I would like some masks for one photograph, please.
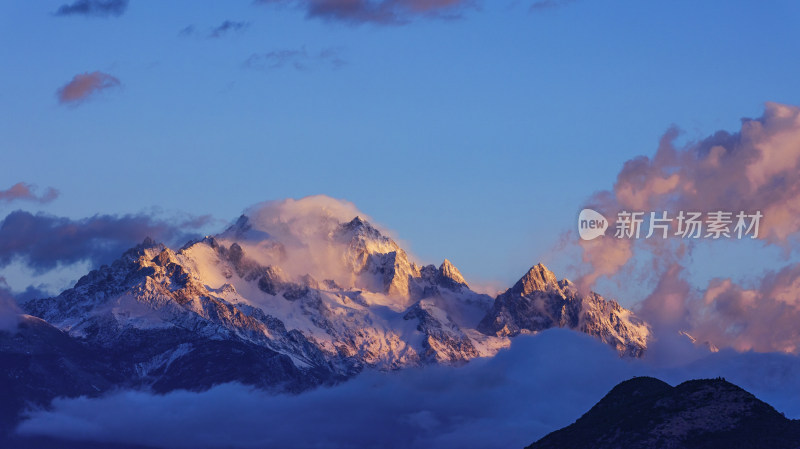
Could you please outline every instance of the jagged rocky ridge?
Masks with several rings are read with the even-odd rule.
[[[551,433],[527,448],[534,449],[586,448],[591,449],[656,449],[667,448],[700,449],[724,448],[728,449],[745,448],[800,449],[800,420],[790,420],[770,406],[746,391],[722,379],[691,380],[674,387],[660,380],[649,377],[639,377],[622,382],[573,424]]]
[[[111,264],[94,270],[58,296],[24,303],[25,312],[42,319],[95,355],[106,382],[100,385],[147,387],[161,392],[181,388],[196,390],[232,380],[279,391],[297,391],[342,381],[367,368],[388,370],[431,363],[461,364],[477,357],[490,356],[509,344],[510,337],[554,327],[566,327],[590,334],[613,346],[621,355],[640,356],[646,348],[649,328],[626,309],[595,294],[581,295],[568,280],[560,281],[541,264],[532,268],[517,284],[496,298],[472,291],[456,267],[446,260],[439,267],[415,265],[401,247],[358,216],[347,223],[330,223],[323,240],[341,267],[335,279],[317,279],[308,273],[290,275],[281,266],[290,263],[291,248],[257,228],[244,216],[222,234],[190,243],[176,251],[148,239]]]
[[[564,327],[577,330],[593,336],[614,347],[622,354],[637,357],[641,356],[646,348],[649,331],[645,323],[613,300],[606,300],[601,296],[593,292],[585,295],[580,294],[574,284],[567,280],[558,280],[543,264],[537,264],[511,288],[497,297],[491,310],[479,323],[478,330],[488,335],[507,336],[515,336],[524,332],[535,332],[555,327]]]

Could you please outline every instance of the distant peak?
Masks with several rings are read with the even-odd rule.
[[[154,249],[160,252],[166,248],[166,246],[159,242],[148,236],[139,244],[128,250],[133,252],[142,253],[148,250]]]
[[[438,274],[441,280],[445,281],[452,286],[460,286],[458,285],[468,286],[466,281],[460,272],[447,258],[443,262],[438,269]]]
[[[139,244],[129,249],[123,253],[123,257],[128,257],[136,259],[142,256],[147,256],[152,257],[166,248],[167,247],[148,236]]]
[[[360,216],[356,216],[349,222],[341,225],[339,233],[342,233],[352,235],[352,234],[368,236],[369,237],[376,238],[381,237],[380,232]]]
[[[543,263],[539,262],[533,267],[531,268],[541,271],[548,272],[552,273]]]
[[[249,217],[245,214],[241,214],[238,218],[235,223],[227,229],[238,233],[242,233],[248,231],[252,226],[249,221]]]
[[[272,236],[266,231],[259,229],[258,221],[254,222],[248,215],[242,214],[237,218],[235,222],[228,227],[220,234],[216,236],[225,239],[232,239],[240,241],[260,242],[268,240],[272,240]]]
[[[151,248],[159,245],[156,241],[149,236],[147,236],[139,246],[143,248],[144,249]]]
[[[539,263],[532,267],[520,280],[517,284],[522,290],[523,295],[536,291],[546,291],[552,289],[558,289],[559,287],[558,281],[554,273],[541,263]]]
[[[366,228],[371,229],[373,228],[370,223],[359,216],[356,216],[349,222],[343,225],[347,229],[355,230],[361,228]]]
[[[448,259],[444,259],[442,263],[439,268],[440,273],[444,276],[460,283],[466,283],[463,277],[460,272]]]

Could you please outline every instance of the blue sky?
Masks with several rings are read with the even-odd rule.
[[[62,1],[1,2],[0,91],[0,190],[20,181],[58,188],[61,197],[46,205],[0,204],[2,215],[19,208],[75,218],[97,214],[143,212],[206,214],[230,221],[250,205],[265,200],[321,194],[348,200],[399,236],[423,262],[439,262],[447,256],[470,278],[511,283],[539,259],[562,267],[568,277],[569,265],[551,251],[561,232],[572,227],[583,201],[596,191],[610,188],[623,163],[636,155],[653,155],[663,132],[673,123],[685,131],[681,140],[702,139],[720,129],[737,131],[740,118],[761,116],[765,100],[799,105],[800,41],[796,36],[800,4],[788,1],[645,2],[625,1],[574,1],[549,9],[529,11],[532,1],[476,2],[478,7],[461,9],[459,19],[415,17],[405,25],[350,23],[306,16],[298,7],[257,4],[250,1],[210,2],[147,2],[134,0],[120,17],[54,16]],[[55,93],[78,73],[101,71],[119,79],[121,86],[75,106],[60,104]],[[244,64],[251,56],[283,51],[305,52],[304,67],[252,68]],[[217,39],[206,36],[227,19],[248,24]],[[346,63],[338,67],[317,55],[329,50]],[[192,25],[194,34],[180,33]]]

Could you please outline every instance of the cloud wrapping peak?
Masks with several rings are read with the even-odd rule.
[[[59,196],[59,191],[49,186],[40,196],[35,193],[36,187],[30,184],[22,182],[18,182],[6,190],[0,190],[0,202],[4,202],[9,203],[15,201],[29,201],[41,203],[48,203],[54,200]]]
[[[128,4],[128,0],[77,0],[72,3],[61,5],[54,15],[61,16],[79,15],[100,17],[117,16],[121,16],[127,8]]]
[[[109,74],[98,71],[90,73],[86,73],[75,75],[72,80],[57,90],[57,98],[61,104],[66,104],[77,105],[97,95],[101,92],[108,89],[121,86],[119,79]]]
[[[368,217],[352,203],[344,200],[332,198],[325,195],[313,195],[296,200],[290,199],[263,202],[250,207],[246,212],[255,228],[276,237],[279,241],[301,243],[333,231],[339,223],[348,222],[357,216]]]
[[[464,8],[473,4],[468,0],[257,0],[263,4],[293,5],[305,10],[307,17],[326,20],[346,22],[352,24],[372,23],[377,24],[404,24],[420,17],[454,17]]]
[[[265,265],[277,265],[290,276],[297,277],[309,274],[319,280],[331,279],[342,285],[351,285],[355,281],[353,272],[348,268],[345,258],[346,245],[332,237],[341,224],[349,222],[357,216],[369,221],[369,217],[362,212],[352,203],[322,195],[317,195],[296,199],[264,202],[250,207],[245,213],[249,218],[249,224],[259,238],[251,240],[232,237],[245,249],[245,253]],[[269,250],[269,246],[277,242],[284,249],[278,253]],[[385,236],[388,232],[384,229],[379,229]],[[263,240],[264,236],[269,236],[268,240]]]

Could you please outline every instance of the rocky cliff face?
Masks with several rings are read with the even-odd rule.
[[[569,328],[589,334],[614,347],[620,354],[637,357],[644,353],[650,333],[648,325],[634,316],[632,312],[623,308],[615,301],[606,299],[595,293],[581,294],[569,280],[557,280],[555,275],[542,264],[538,264],[530,269],[514,286],[498,296],[491,310],[479,323],[478,330],[489,335],[504,336],[515,336],[521,333],[537,332],[554,327]]]

